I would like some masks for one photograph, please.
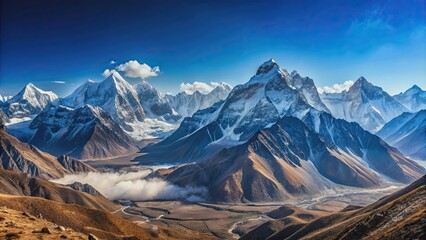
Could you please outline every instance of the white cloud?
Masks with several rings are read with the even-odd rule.
[[[332,86],[331,87],[329,86],[318,87],[318,91],[321,95],[323,92],[328,93],[339,93],[345,91],[347,91],[354,83],[354,81],[350,80],[348,80],[341,84],[335,84]]]
[[[140,64],[137,60],[131,60],[123,64],[121,64],[115,68],[118,71],[124,72],[126,77],[137,78],[146,79],[146,78],[158,76],[159,71],[160,73],[160,69],[158,66],[152,67],[144,63]]]
[[[60,84],[64,84],[67,82],[63,81],[52,81],[52,83]]]
[[[170,183],[162,179],[155,178],[151,179],[144,179],[152,170],[141,170],[136,172],[118,173],[107,173],[93,172],[67,175],[60,179],[52,180],[54,182],[62,184],[71,184],[75,182],[86,183],[92,186],[108,198],[112,200],[126,199],[134,201],[157,200],[163,200],[180,199],[190,201],[199,201],[205,199],[207,195],[207,191],[205,188],[195,187],[181,187]]]
[[[103,77],[107,77],[111,75],[115,70],[113,70],[105,69],[105,70],[102,74]]]
[[[221,82],[223,83],[213,82],[207,83],[195,81],[196,82],[190,83],[181,83],[180,86],[180,90],[185,92],[188,94],[192,94],[197,91],[198,91],[203,94],[206,94],[210,92],[214,89],[219,86],[223,86],[225,85],[229,86],[228,84]]]
[[[112,60],[110,62],[111,65],[116,64],[116,61]]]

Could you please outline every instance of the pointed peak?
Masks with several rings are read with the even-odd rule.
[[[36,88],[34,84],[30,82],[31,83],[28,83],[25,87],[25,88],[29,87],[30,88]]]
[[[423,91],[418,85],[415,84],[409,89],[408,90]]]
[[[278,69],[279,67],[277,63],[272,59],[270,59],[262,64],[258,69],[256,73],[256,75],[260,75],[265,74],[276,68]]]
[[[365,77],[362,76],[358,78],[356,82],[363,83],[368,83],[368,82]]]
[[[365,87],[370,87],[374,86],[374,85],[370,83],[367,79],[362,76],[356,80],[352,87],[356,88],[364,86]]]

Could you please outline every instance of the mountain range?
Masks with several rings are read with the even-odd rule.
[[[66,98],[58,98],[53,93],[40,90],[30,83],[17,95],[11,98],[8,102],[1,104],[3,110],[0,115],[4,122],[8,122],[13,119],[13,123],[25,120],[31,123],[12,125],[9,132],[23,141],[28,142],[56,156],[65,154],[78,159],[95,159],[113,157],[131,154],[138,150],[138,142],[143,139],[166,136],[177,127],[180,122],[190,114],[223,99],[230,92],[230,86],[224,83],[220,84],[208,94],[202,94],[198,91],[193,94],[181,93],[177,95],[163,95],[146,81],[131,86],[119,73],[115,71],[102,82],[87,81]]]
[[[115,70],[102,82],[87,81],[66,98],[58,98],[52,93],[41,90],[30,84],[2,105],[5,120],[20,117],[32,117],[31,121],[23,125],[25,129],[18,137],[36,151],[45,151],[57,157],[64,155],[77,159],[101,159],[126,155],[140,151],[145,154],[134,160],[143,164],[164,163],[185,164],[157,174],[178,185],[194,184],[207,187],[214,201],[236,202],[280,200],[305,195],[318,194],[322,191],[332,191],[339,186],[354,187],[377,187],[388,181],[408,183],[424,174],[426,170],[402,154],[414,156],[417,152],[382,135],[385,141],[373,134],[392,119],[407,111],[408,102],[414,102],[410,106],[422,107],[419,100],[425,96],[417,86],[394,98],[361,76],[347,91],[333,94],[325,93],[319,94],[314,82],[310,77],[302,77],[296,70],[290,73],[271,59],[262,64],[249,81],[232,88],[223,82],[208,94],[182,92],[176,95],[163,95],[146,81],[131,85]],[[163,141],[139,149],[139,140],[154,137],[164,137]],[[422,119],[412,122],[412,128],[418,127],[421,135]],[[25,109],[24,114],[15,113],[13,109]],[[16,133],[16,124],[10,124],[12,133]]]
[[[368,187],[379,186],[387,179],[408,183],[420,177],[425,173],[425,169],[402,155],[399,151],[385,143],[382,139],[365,130],[358,124],[335,118],[327,112],[327,108],[318,95],[314,83],[307,78],[304,84],[295,85],[301,77],[297,74],[290,74],[271,59],[261,65],[254,76],[246,83],[235,87],[225,100],[194,114],[192,118],[185,119],[177,130],[170,136],[161,142],[142,149],[146,154],[136,160],[147,165],[151,160],[178,163],[187,163],[170,171],[158,173],[170,181],[179,185],[197,184],[208,188],[213,201],[225,202],[278,201],[297,196],[318,194],[340,185],[355,187]],[[370,91],[379,90],[375,97],[393,98],[374,86],[360,78],[348,92],[351,93],[366,86],[371,88]]]

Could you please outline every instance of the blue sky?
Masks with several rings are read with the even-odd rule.
[[[146,79],[163,92],[177,92],[181,82],[226,82],[234,85],[245,82],[251,77],[262,62],[272,58],[289,71],[296,69],[301,75],[312,77],[318,86],[330,85],[356,79],[361,75],[393,94],[404,90],[415,84],[426,89],[426,0],[390,1],[326,1],[322,0],[278,1],[86,1],[17,1],[1,1],[0,56],[0,95],[14,95],[27,83],[31,82],[43,89],[52,90],[63,96],[70,92],[87,79],[102,80],[104,70],[113,68],[130,60],[136,60],[152,67],[159,66],[160,72]],[[141,78],[134,78],[131,82],[139,82]]]

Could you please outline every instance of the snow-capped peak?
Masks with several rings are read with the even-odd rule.
[[[36,97],[39,95],[44,95],[52,101],[58,98],[58,96],[54,93],[51,91],[45,91],[38,88],[34,85],[32,83],[28,83],[21,91],[21,92],[17,94],[14,98],[24,99],[29,101],[32,100],[37,100],[33,98]]]
[[[279,68],[278,64],[272,59],[270,59],[262,64],[258,69],[256,73],[256,75],[263,75],[268,73],[273,70],[278,70]]]
[[[16,103],[22,101],[26,101],[30,104],[35,108],[40,109],[44,108],[47,104],[57,99],[58,97],[56,94],[51,91],[45,91],[38,88],[34,85],[31,83],[29,83],[16,95],[7,101],[10,103]]]
[[[374,86],[374,85],[367,81],[367,79],[362,76],[361,77],[357,79],[355,83],[353,85],[354,88],[358,88],[363,86],[366,87],[370,87]]]
[[[393,97],[412,112],[416,112],[426,108],[426,92],[416,85],[413,85],[411,88],[405,91],[393,96]]]

